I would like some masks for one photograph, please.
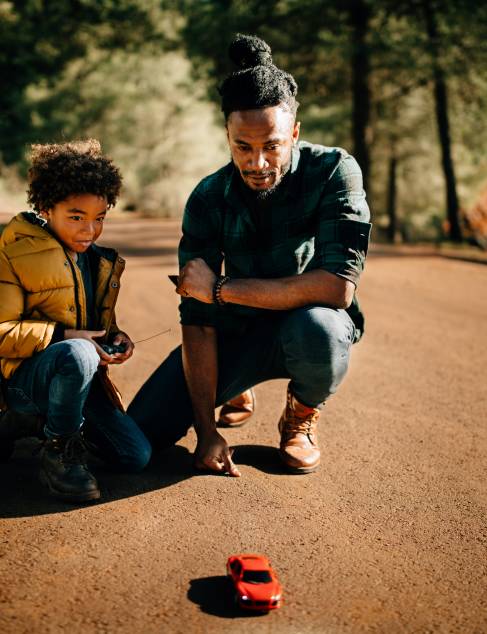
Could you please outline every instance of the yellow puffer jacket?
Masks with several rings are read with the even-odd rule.
[[[34,212],[23,212],[13,218],[5,228],[0,238],[0,368],[2,376],[6,379],[10,378],[23,360],[45,349],[52,340],[55,328],[59,324],[69,329],[87,329],[87,308],[81,272],[59,241],[44,228],[45,224]],[[119,330],[116,323],[114,310],[120,286],[120,278],[126,263],[115,250],[92,245],[88,251],[91,266],[94,271],[95,313],[96,330],[106,329],[106,340],[110,340]],[[109,380],[106,366],[101,366],[98,371],[108,395],[116,406],[121,407],[118,393]]]

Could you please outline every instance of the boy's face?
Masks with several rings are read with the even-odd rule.
[[[47,220],[50,229],[69,250],[78,253],[85,252],[94,241],[98,238],[102,231],[103,223],[107,210],[107,198],[96,196],[92,194],[73,195],[58,203],[50,211],[43,211],[39,214]]]

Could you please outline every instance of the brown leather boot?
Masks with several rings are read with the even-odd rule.
[[[218,422],[218,425],[222,427],[238,427],[242,425],[253,415],[255,408],[255,395],[253,389],[249,389],[228,401],[222,406]]]
[[[280,456],[289,471],[298,474],[309,473],[317,469],[320,462],[320,452],[317,441],[317,424],[321,411],[320,409],[309,407],[299,402],[288,387],[286,407],[279,421],[279,430],[281,435],[280,450]]]

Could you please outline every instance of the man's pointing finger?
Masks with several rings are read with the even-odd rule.
[[[229,453],[224,456],[224,469],[230,476],[235,477],[240,477],[241,473],[233,462],[231,458],[231,453],[232,455],[233,451],[232,449]]]

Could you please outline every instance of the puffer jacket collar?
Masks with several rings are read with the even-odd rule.
[[[37,251],[52,248],[51,240],[55,240],[64,250],[64,246],[54,234],[50,231],[46,220],[33,211],[26,211],[20,213],[11,220],[2,233],[1,242],[4,245],[16,241],[25,237],[35,238]],[[115,249],[94,244],[89,247],[88,251],[99,257],[108,260],[113,263],[117,261],[118,253]],[[41,242],[36,241],[41,240]]]

